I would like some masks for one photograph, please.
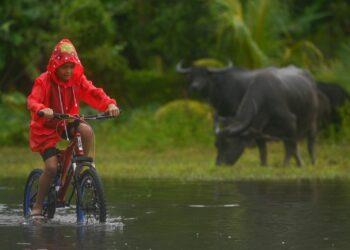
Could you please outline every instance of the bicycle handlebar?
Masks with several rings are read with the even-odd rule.
[[[107,111],[102,113],[94,114],[87,114],[73,115],[58,113],[53,113],[53,117],[57,119],[64,120],[92,120],[105,119],[114,118],[114,116],[110,116]],[[38,116],[42,117],[44,116],[44,112],[42,111],[37,112]]]

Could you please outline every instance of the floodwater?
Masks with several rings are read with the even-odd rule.
[[[147,180],[143,181],[104,181],[108,202],[108,221],[104,225],[76,226],[74,210],[60,210],[55,218],[49,221],[40,223],[25,220],[22,216],[22,201],[24,180],[0,180],[0,249],[152,249],[156,250],[181,249],[239,249],[255,250],[294,249],[300,250],[325,249],[350,249],[350,182],[196,182],[183,182]]]

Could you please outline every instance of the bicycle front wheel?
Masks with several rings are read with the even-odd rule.
[[[90,167],[82,172],[79,179],[77,187],[77,219],[78,223],[90,224],[97,223],[104,223],[106,220],[106,204],[104,192],[101,180],[98,175],[95,169]]]

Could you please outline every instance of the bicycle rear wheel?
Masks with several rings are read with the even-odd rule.
[[[77,219],[78,223],[90,224],[93,223],[104,223],[106,220],[106,204],[104,192],[101,181],[95,169],[90,167],[82,172],[79,179],[77,187]]]
[[[23,214],[26,218],[30,216],[31,215],[31,211],[35,202],[36,202],[38,190],[39,183],[39,179],[44,170],[41,169],[36,169],[32,170],[27,179],[26,185],[25,185],[23,205]],[[49,218],[53,218],[54,214],[55,214],[56,204],[56,194],[54,189],[52,188],[51,187],[48,195],[45,199],[43,205],[43,215]]]
[[[41,169],[35,169],[33,170],[32,170],[27,179],[24,192],[23,209],[24,218],[25,217],[29,217],[31,213],[31,211],[36,200],[38,189],[39,182],[39,178],[43,172],[43,170]]]

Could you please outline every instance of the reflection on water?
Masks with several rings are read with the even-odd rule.
[[[22,218],[22,192],[23,180],[0,181],[0,232],[2,249],[248,249],[350,249],[350,242],[347,238],[350,234],[350,183],[346,182],[213,182],[195,182],[191,183],[159,181],[110,181],[105,183],[109,216],[106,224],[80,226],[75,223],[74,209],[59,209],[54,219],[42,223]]]
[[[188,206],[191,207],[198,208],[203,207],[201,208],[210,207],[217,207],[215,208],[224,207],[235,207],[240,205],[236,204],[232,204],[216,205],[200,205],[196,204],[198,205],[196,205],[192,204]]]

